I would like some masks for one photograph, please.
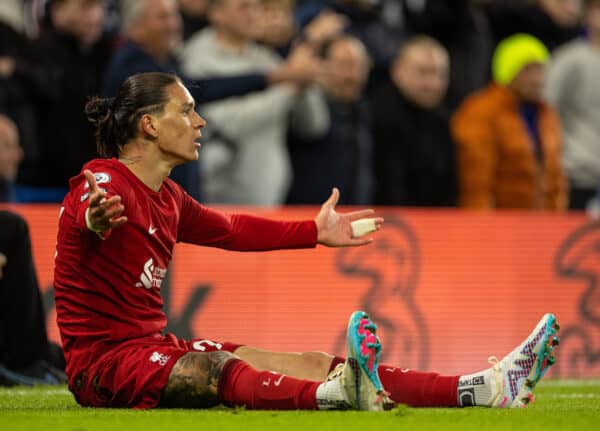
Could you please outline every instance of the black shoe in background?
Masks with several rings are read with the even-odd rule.
[[[42,385],[62,385],[67,383],[67,377],[65,373],[44,360],[40,360],[21,370],[15,370],[9,369],[0,364],[0,386],[10,386],[23,385],[27,386]]]
[[[48,347],[47,362],[52,366],[62,371],[64,371],[66,367],[66,363],[63,351],[60,345],[54,342],[50,342]]]

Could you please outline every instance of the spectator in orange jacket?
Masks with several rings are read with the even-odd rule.
[[[516,34],[500,42],[494,53],[492,68],[494,83],[468,97],[453,115],[451,128],[457,147],[459,178],[459,206],[471,208],[511,208],[561,210],[566,208],[566,184],[561,163],[561,130],[557,114],[542,98],[544,67],[550,57],[548,51],[538,39],[526,34]]]

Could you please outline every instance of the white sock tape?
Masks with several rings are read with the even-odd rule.
[[[358,238],[376,230],[375,218],[365,218],[367,219],[362,219],[351,222],[352,233],[354,238]]]

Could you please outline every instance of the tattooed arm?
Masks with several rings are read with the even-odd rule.
[[[221,372],[226,361],[237,357],[229,352],[221,351],[215,351],[206,353],[198,352],[190,352],[181,357],[175,364],[172,370],[166,387],[163,392],[160,404],[163,407],[190,408],[203,408],[215,406],[219,403],[218,394],[218,385]]]

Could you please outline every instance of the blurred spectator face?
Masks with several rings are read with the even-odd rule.
[[[350,37],[344,37],[333,42],[328,48],[326,58],[327,64],[331,70],[331,77],[327,81],[325,89],[335,100],[345,103],[351,103],[359,101],[368,78],[370,67],[370,60],[362,43],[357,39]]]
[[[223,35],[231,39],[243,41],[255,40],[259,38],[261,31],[260,26],[261,6],[258,0],[216,0],[210,10],[209,15],[211,24]]]
[[[596,1],[592,1],[587,8],[585,14],[585,24],[587,29],[590,34],[596,35],[600,35],[600,0]]]
[[[11,181],[16,179],[19,164],[23,157],[23,153],[18,141],[18,131],[12,120],[0,114],[0,178]]]
[[[578,24],[580,16],[582,4],[582,0],[540,0],[539,3],[540,7],[548,14],[555,23],[562,27],[568,28],[576,26]]]
[[[151,50],[154,55],[165,56],[172,54],[181,41],[181,19],[177,5],[176,0],[145,0],[145,6],[142,13],[138,19],[131,24],[129,31],[135,41],[142,44],[146,47]]]
[[[294,35],[295,29],[295,25],[293,17],[293,0],[261,0],[262,8],[259,21],[260,32],[259,39],[268,45],[276,48],[286,46],[290,41]]]
[[[434,108],[440,105],[448,87],[449,69],[448,56],[444,48],[429,42],[422,42],[406,46],[399,54],[392,66],[391,74],[392,80],[398,89],[408,99],[423,108]]]
[[[85,47],[93,44],[101,38],[103,32],[105,13],[105,5],[103,0],[61,0],[54,3],[51,10],[53,24],[60,31],[74,35]]]
[[[545,65],[538,63],[531,63],[527,65],[520,71],[509,85],[509,88],[516,94],[518,98],[525,102],[538,102],[542,100],[542,93],[544,82],[544,77]]]

